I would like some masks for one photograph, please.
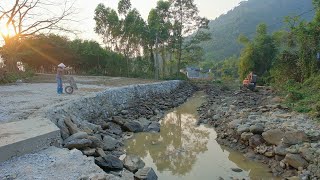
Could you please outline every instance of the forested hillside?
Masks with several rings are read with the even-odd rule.
[[[313,9],[312,0],[250,0],[243,2],[237,7],[227,13],[212,21],[211,21],[209,25],[212,37],[212,40],[203,43],[203,47],[206,53],[206,59],[212,61],[219,61],[231,56],[236,55],[238,56],[242,47],[237,41],[238,35],[243,34],[251,38],[252,38],[255,33],[256,26],[264,21],[268,26],[269,32],[273,32],[281,29],[284,25],[283,21],[286,16],[299,16],[303,19],[310,21],[314,15],[314,11],[309,11]]]

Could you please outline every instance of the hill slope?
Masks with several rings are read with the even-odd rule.
[[[311,20],[314,15],[314,12],[309,12],[313,8],[312,4],[312,0],[250,0],[239,3],[241,4],[226,14],[221,16],[210,22],[210,31],[212,34],[212,40],[211,40],[202,44],[206,53],[206,59],[218,61],[234,55],[239,55],[241,50],[241,45],[237,41],[238,36],[242,33],[250,37],[254,35],[256,27],[258,24],[263,22],[267,24],[270,32],[273,32],[281,29],[284,25],[283,21],[286,16],[293,16],[301,15],[301,19]],[[302,15],[303,12],[308,12]]]

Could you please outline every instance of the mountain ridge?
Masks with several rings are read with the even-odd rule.
[[[270,0],[266,1],[262,0],[249,0],[247,1],[240,2],[238,6],[229,11],[225,14],[223,14],[215,19],[210,21],[209,25],[212,38],[212,40],[202,43],[202,46],[206,54],[204,59],[212,61],[220,61],[224,59],[235,55],[239,56],[242,46],[237,41],[238,35],[243,34],[251,38],[254,36],[257,25],[261,23],[267,23],[270,34],[284,27],[284,18],[287,16],[297,16],[309,11],[313,9],[312,0]],[[306,13],[301,16],[301,19],[309,21],[314,17],[314,13]]]

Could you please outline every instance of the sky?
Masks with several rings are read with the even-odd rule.
[[[94,15],[94,11],[98,4],[101,3],[105,4],[106,7],[110,7],[116,9],[117,7],[118,0],[92,0],[88,1],[84,0],[77,0],[75,6],[77,9],[78,13],[76,16],[78,23],[74,24],[69,24],[77,27],[75,28],[81,31],[78,35],[79,38],[87,39],[91,39],[95,40],[100,41],[98,36],[94,32],[95,23],[93,19]],[[242,0],[195,0],[195,4],[196,3],[200,12],[200,15],[208,18],[209,19],[214,19],[218,17],[222,14],[224,14],[238,5]],[[144,19],[147,19],[148,14],[151,8],[156,7],[156,2],[159,0],[131,0],[132,6],[137,9],[138,9]],[[73,30],[75,27],[72,27]]]

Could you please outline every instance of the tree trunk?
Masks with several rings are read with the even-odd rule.
[[[151,72],[155,72],[155,64],[154,63],[155,61],[154,54],[152,46],[149,51],[150,53],[150,59],[151,67],[150,65]]]
[[[183,7],[181,0],[180,3],[180,20],[179,35],[179,43],[178,56],[177,71],[176,76],[178,76],[180,71],[181,62],[182,50],[182,37],[183,25],[182,27],[183,23],[183,9],[182,5]]]
[[[162,78],[165,78],[166,74],[166,55],[165,50],[166,49],[162,48],[162,64],[163,62],[162,67]]]
[[[178,76],[180,71],[181,65],[182,50],[182,35],[179,39],[179,43],[178,56],[177,70],[176,75]]]
[[[9,57],[5,64],[7,68],[8,71],[11,72],[18,72],[19,70],[17,66],[17,61],[15,57]]]

